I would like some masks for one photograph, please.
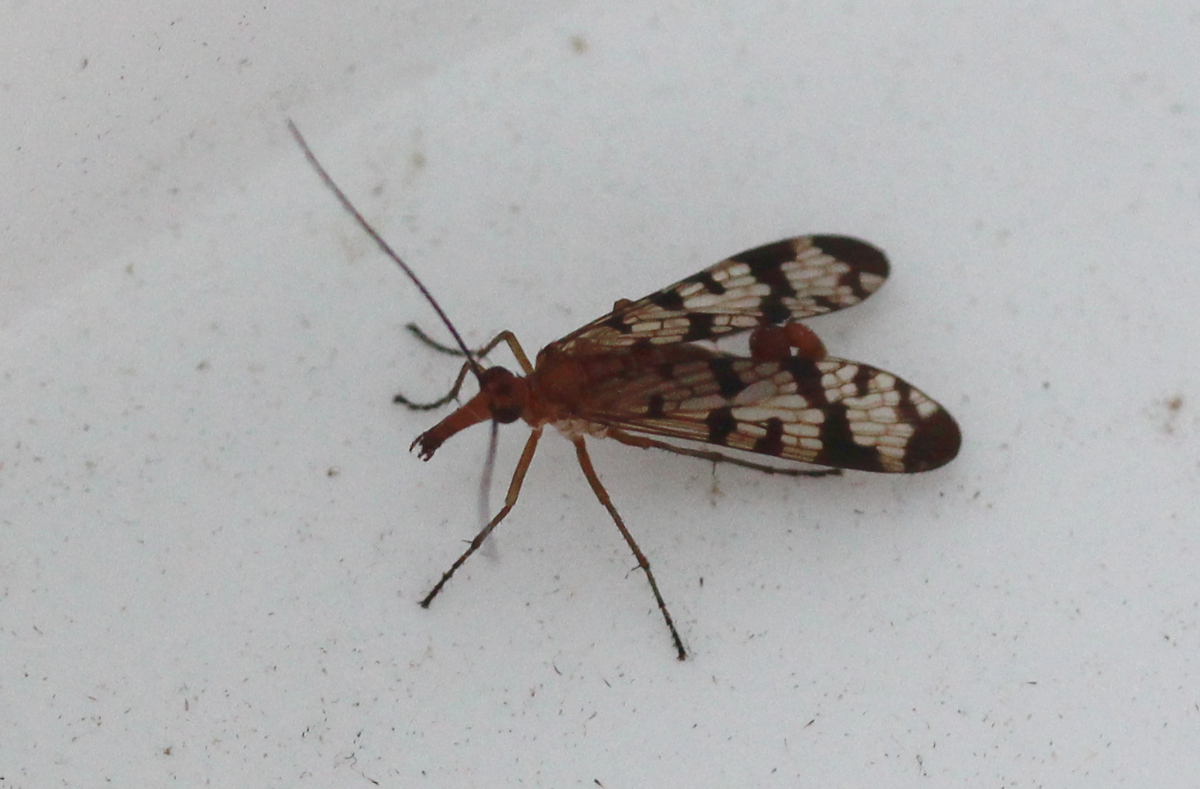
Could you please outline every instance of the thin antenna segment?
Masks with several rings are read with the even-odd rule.
[[[289,119],[287,125],[289,130],[311,165],[344,208],[376,243],[380,249],[400,267],[431,305],[449,330],[465,357],[474,375],[479,378],[483,372],[481,367],[448,317],[436,300],[413,271],[366,220],[335,182],[320,163],[293,121]]]

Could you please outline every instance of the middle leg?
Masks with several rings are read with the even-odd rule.
[[[645,573],[659,608],[665,620],[675,646],[679,660],[685,660],[687,655],[683,643],[655,579],[648,560],[625,525],[598,477],[592,464],[584,442],[584,438],[580,436],[573,439],[580,465],[596,497],[608,511],[637,560],[639,566]]]

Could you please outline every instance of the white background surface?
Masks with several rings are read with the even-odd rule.
[[[86,5],[11,2],[0,10],[0,354],[0,787],[98,786],[882,786],[1191,786],[1200,766],[1200,584],[1197,580],[1197,209],[1200,204],[1200,16],[1189,3],[660,3],[294,3],[166,2],[145,10],[112,0]],[[593,443],[598,470],[654,565],[694,659],[677,664],[645,583],[560,439],[548,435],[492,557],[476,557],[427,612],[415,604],[473,532],[486,429],[456,437],[426,466],[405,450],[437,418],[392,407],[390,394],[440,395],[456,368],[403,333],[410,319],[437,330],[430,310],[333,203],[285,134],[289,115],[377,227],[407,256],[473,343],[512,327],[531,351],[608,309],[747,247],[804,231],[857,234],[890,252],[893,281],[865,306],[814,323],[833,353],[891,368],[941,400],[962,423],[966,444],[957,462],[930,475],[793,481]],[[504,429],[499,472],[512,467],[524,430]]]

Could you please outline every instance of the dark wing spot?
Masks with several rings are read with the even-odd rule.
[[[709,429],[708,442],[720,445],[725,445],[727,437],[735,430],[737,424],[730,407],[723,407],[711,411],[705,421]]]
[[[830,312],[838,310],[844,306],[839,300],[814,294],[808,297],[816,306],[820,308],[819,312]]]
[[[786,262],[795,260],[797,256],[794,241],[790,239],[765,245],[734,255],[729,259],[747,264],[752,274],[759,282],[768,286],[771,291],[764,304],[781,300],[782,298],[794,296],[796,292],[782,270],[781,265]]]
[[[886,278],[890,269],[886,257],[881,250],[865,242],[851,237],[832,235],[816,235],[811,237],[811,241],[814,246],[829,255],[847,263],[856,271],[873,274]]]
[[[734,369],[733,365],[734,359],[725,357],[715,357],[708,361],[710,369],[718,384],[718,390],[722,397],[730,399],[746,387]]]
[[[814,360],[803,357],[796,356],[787,358],[782,364],[783,368],[791,375],[796,386],[796,393],[803,397],[815,408],[820,408],[828,404],[824,388],[821,384],[822,374]]]
[[[821,383],[822,374],[815,361],[802,357],[791,357],[783,362],[783,368],[789,372],[795,382],[797,393],[805,398],[811,405],[824,411],[825,419],[820,428],[819,437],[822,447],[813,459],[814,463],[835,467],[873,471],[883,471],[878,453],[873,449],[861,446],[854,441],[845,405],[838,403],[830,404]]]
[[[630,325],[623,320],[620,313],[612,313],[604,320],[602,325],[615,330],[622,334],[629,334],[632,330]]]
[[[899,402],[896,407],[901,419],[906,422],[916,425],[921,421],[920,415],[912,401],[912,386],[905,381],[897,378],[895,388],[899,396]]]
[[[768,287],[769,292],[763,296],[758,307],[767,323],[781,323],[791,318],[792,310],[784,303],[786,299],[796,296],[796,291],[781,268],[782,264],[797,259],[796,248],[794,239],[788,239],[745,251],[729,259],[746,264],[758,282]]]
[[[862,397],[867,395],[870,391],[872,382],[876,373],[865,365],[859,365],[858,370],[852,381],[855,387],[855,396]],[[902,393],[902,399],[906,399],[907,396]]]
[[[663,309],[673,311],[678,311],[684,309],[684,304],[682,296],[675,289],[665,289],[657,292],[648,297],[650,302]]]
[[[723,295],[726,291],[724,285],[714,279],[709,271],[706,270],[685,279],[684,282],[701,284],[710,294],[717,295]]]
[[[792,315],[792,310],[785,306],[779,298],[773,295],[765,297],[760,305],[760,309],[765,321],[772,324],[778,324],[786,322]]]
[[[766,434],[756,441],[753,450],[755,452],[778,457],[782,455],[784,447],[782,442],[783,428],[783,421],[776,417],[770,417],[765,424]]]
[[[732,256],[728,259],[747,264],[756,275],[761,271],[771,268],[778,268],[782,263],[796,259],[796,250],[792,239],[786,239],[747,250]]]
[[[688,330],[682,338],[682,342],[688,342],[711,339],[714,335],[713,327],[716,315],[711,313],[691,313],[686,316],[688,323]]]
[[[812,462],[823,465],[867,471],[884,471],[881,460],[875,449],[861,446],[855,442],[846,414],[847,408],[839,403],[825,406],[825,420],[820,427],[819,439],[823,445]]]
[[[647,407],[645,417],[653,419],[663,418],[664,414],[664,398],[662,394],[656,393],[648,399]]]
[[[917,425],[916,430],[906,446],[904,460],[904,471],[909,472],[921,472],[940,467],[955,458],[961,446],[961,432],[955,421],[947,411],[940,409],[931,416]]]

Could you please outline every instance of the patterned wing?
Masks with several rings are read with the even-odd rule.
[[[864,471],[910,473],[938,468],[956,457],[961,441],[959,428],[948,412],[921,391],[894,375],[861,363],[828,357],[818,360],[794,357],[778,361],[762,361],[714,352],[680,357],[679,361],[648,365],[636,364],[595,384],[577,408],[578,416],[591,422],[619,427],[629,432],[691,440],[796,461]]]
[[[819,235],[790,238],[746,251],[635,302],[619,302],[613,311],[552,344],[567,353],[614,350],[645,341],[658,345],[716,339],[721,336],[753,328],[764,323],[780,323],[835,311],[859,303],[880,287],[888,275],[888,262],[881,251],[863,241],[843,236]]]

